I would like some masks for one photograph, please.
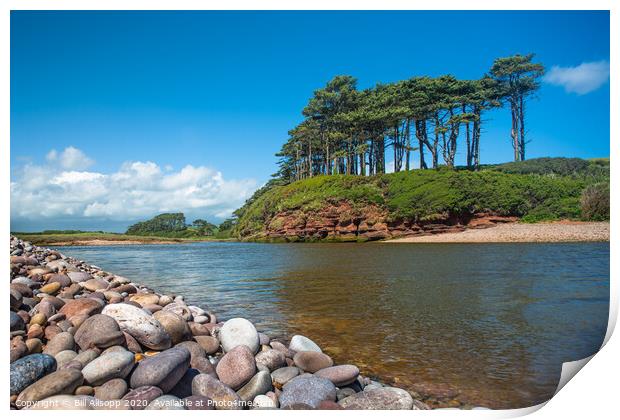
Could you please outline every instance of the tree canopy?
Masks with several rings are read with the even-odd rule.
[[[393,172],[412,169],[412,153],[418,153],[419,168],[454,167],[458,149],[465,143],[466,164],[469,169],[477,169],[480,165],[480,143],[484,111],[509,103],[513,114],[512,143],[515,148],[515,160],[523,160],[525,156],[524,102],[538,87],[538,80],[544,71],[543,65],[532,62],[533,54],[496,59],[488,73],[475,80],[462,80],[448,74],[437,77],[419,76],[392,83],[378,84],[373,88],[358,90],[356,78],[348,75],[337,75],[322,88],[315,91],[302,112],[304,120],[288,132],[289,136],[279,152],[279,170],[276,177],[288,182],[320,175],[346,174],[353,175],[373,175],[386,173],[386,162],[393,162]]]
[[[219,231],[218,226],[209,222],[204,219],[196,219],[190,225],[186,224],[186,219],[184,213],[166,213],[155,216],[151,219],[133,224],[127,229],[126,234],[132,235],[149,236],[178,237],[215,236]]]

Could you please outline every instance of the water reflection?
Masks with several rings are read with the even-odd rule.
[[[313,338],[339,362],[354,362],[365,372],[404,387],[412,387],[416,384],[447,384],[461,394],[458,398],[493,407],[521,407],[544,401],[551,396],[558,382],[562,362],[586,357],[599,348],[606,330],[609,295],[609,244],[440,244],[215,244],[155,245],[88,248],[65,248],[64,252],[149,285],[160,291],[183,294],[188,302],[210,307],[223,319],[238,316],[247,317],[272,336],[288,336],[297,332]]]

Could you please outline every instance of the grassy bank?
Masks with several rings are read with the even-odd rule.
[[[59,232],[53,233],[47,232],[12,232],[11,234],[18,237],[23,240],[27,241],[39,246],[68,245],[77,245],[114,244],[147,244],[170,243],[199,242],[214,241],[218,240],[213,238],[199,237],[173,238],[169,237],[147,236],[129,235],[116,233],[96,232],[81,232],[65,233]]]
[[[386,212],[385,223],[401,220],[424,222],[447,219],[446,217],[487,212],[505,216],[516,216],[527,222],[547,221],[564,219],[581,220],[608,220],[609,160],[558,159],[536,159],[528,161],[487,167],[477,172],[465,170],[417,170],[369,177],[340,175],[334,176],[319,176],[284,185],[262,190],[237,212],[238,218],[234,231],[240,238],[262,236],[265,228],[275,216],[288,212],[309,216],[331,205],[346,202],[351,208],[352,216],[363,212],[370,204]],[[594,208],[603,209],[593,212],[584,210],[590,203],[584,203],[584,191],[595,191],[591,195],[607,203],[594,202]]]

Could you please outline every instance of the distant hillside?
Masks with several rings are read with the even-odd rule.
[[[438,232],[460,228],[464,225],[478,227],[494,223],[519,219],[528,222],[563,219],[605,220],[609,218],[609,160],[600,159],[588,161],[580,159],[546,158],[491,166],[478,171],[438,169],[418,170],[366,177],[341,175],[319,176],[283,185],[260,189],[236,214],[238,218],[233,234],[242,239],[261,240],[309,241],[322,240],[349,241],[365,241],[428,232]]]

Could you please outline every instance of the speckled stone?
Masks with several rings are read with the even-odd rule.
[[[260,352],[255,356],[256,363],[268,367],[269,371],[273,371],[277,369],[286,365],[285,355],[281,352],[277,350],[272,349],[268,349]]]
[[[181,399],[173,395],[162,395],[149,403],[145,410],[185,410],[183,402]]]
[[[143,386],[134,389],[128,392],[122,399],[129,402],[130,406],[133,410],[141,410],[145,409],[148,404],[153,400],[163,394],[162,390],[157,387],[153,386]]]
[[[46,354],[32,354],[17,360],[10,365],[10,392],[12,396],[20,393],[20,392],[46,375],[56,370],[57,363],[54,357]]]
[[[100,400],[114,400],[121,399],[127,392],[128,387],[126,382],[124,379],[116,378],[108,381],[104,383],[100,386],[95,388],[95,392],[94,397]]]
[[[51,396],[63,394],[73,394],[74,390],[83,383],[83,377],[80,371],[75,369],[64,369],[49,374],[24,389],[18,396],[15,404],[19,407],[44,399]]]
[[[388,387],[383,387],[357,393],[341,400],[339,403],[344,409],[370,410],[409,410],[413,408],[414,401],[411,395],[406,391],[398,388]]]
[[[220,380],[225,384],[233,389],[238,389],[250,380],[256,372],[256,365],[253,352],[246,345],[240,345],[235,347],[225,354],[216,366],[216,372]]]
[[[213,401],[215,409],[220,410],[235,410],[242,409],[241,400],[237,393],[225,384],[209,375],[205,374],[200,374],[193,379],[192,386],[192,395],[206,397]]]
[[[281,408],[293,407],[298,404],[304,404],[316,409],[322,400],[336,401],[336,389],[332,382],[326,379],[309,375],[295,378],[290,381],[283,387],[283,391],[279,398]]]
[[[285,367],[278,369],[271,373],[273,383],[275,387],[281,388],[292,379],[300,374],[300,370],[296,367]]]

